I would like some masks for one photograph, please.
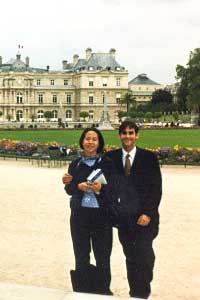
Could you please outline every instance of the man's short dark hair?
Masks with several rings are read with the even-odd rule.
[[[126,121],[122,122],[119,128],[119,134],[120,134],[127,128],[129,128],[134,129],[136,134],[138,133],[139,129],[139,128],[135,122],[131,121]]]
[[[97,129],[93,127],[91,128],[87,128],[83,131],[79,140],[79,144],[81,149],[83,149],[83,141],[87,133],[87,132],[92,131],[96,133],[98,137],[99,145],[97,151],[97,153],[102,153],[104,148],[104,139],[100,131]]]

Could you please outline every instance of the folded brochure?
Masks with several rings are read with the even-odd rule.
[[[87,177],[87,181],[92,183],[93,182],[98,182],[102,184],[107,184],[106,178],[105,177],[101,169],[95,169],[97,170],[93,170],[89,176]]]

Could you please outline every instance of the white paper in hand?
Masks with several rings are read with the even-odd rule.
[[[107,184],[107,182],[105,177],[101,169],[97,169],[93,171],[92,171],[90,175],[88,176],[87,181],[90,182],[97,182],[103,184]]]

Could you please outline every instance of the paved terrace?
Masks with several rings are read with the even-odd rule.
[[[69,274],[69,270],[74,268],[74,261],[69,228],[69,211],[68,200],[61,183],[61,178],[65,169],[47,168],[38,168],[37,165],[32,166],[27,163],[0,160],[1,187],[0,192],[0,255],[1,259],[0,268],[0,300],[40,300],[95,299],[94,296],[83,295],[71,293],[72,289]],[[199,235],[200,221],[200,193],[199,189],[200,175],[200,167],[162,167],[164,192],[160,209],[161,217],[160,235],[155,241],[154,246],[156,254],[156,261],[154,279],[152,286],[152,300],[200,300],[200,261],[199,257],[200,249]],[[115,295],[121,299],[128,297],[128,288],[124,256],[118,240],[116,230],[114,230],[114,243],[112,257],[112,289]]]

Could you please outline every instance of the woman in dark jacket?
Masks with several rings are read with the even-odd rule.
[[[83,150],[84,154],[69,165],[68,176],[71,176],[72,181],[65,185],[65,190],[71,197],[70,202],[71,212],[70,223],[76,267],[75,271],[71,271],[71,278],[74,291],[83,292],[87,292],[105,294],[113,294],[110,290],[111,273],[110,272],[110,258],[112,246],[112,226],[109,219],[108,210],[108,199],[105,198],[103,183],[97,182],[92,183],[87,180],[88,176],[96,169],[101,169],[106,180],[108,183],[112,168],[112,163],[109,158],[101,156],[104,146],[104,141],[100,131],[94,128],[88,128],[83,131],[79,143]],[[92,248],[96,262],[96,267],[90,264],[90,253]]]

